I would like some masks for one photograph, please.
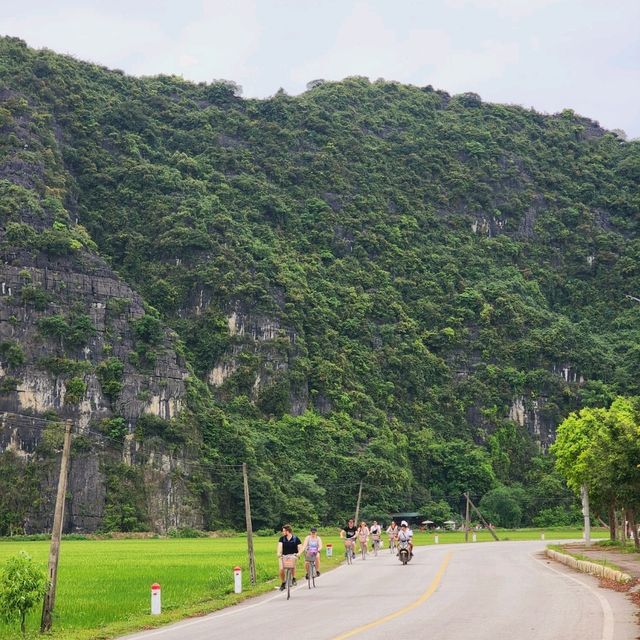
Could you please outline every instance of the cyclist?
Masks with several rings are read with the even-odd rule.
[[[361,554],[363,551],[366,556],[367,543],[370,535],[370,531],[365,521],[362,521],[358,529],[357,533],[360,546]]]
[[[345,552],[351,552],[352,556],[355,557],[354,549],[356,536],[358,530],[355,524],[354,519],[349,519],[347,526],[340,532],[340,536],[343,540],[344,538]]]
[[[317,528],[313,526],[310,530],[310,534],[306,536],[302,546],[302,551],[305,555],[305,579],[309,580],[310,561],[314,562],[316,570],[316,575],[320,576],[319,564],[320,552],[323,546],[321,538],[317,534]]]
[[[403,520],[401,523],[401,527],[398,533],[398,540],[401,542],[408,542],[409,550],[411,556],[413,556],[413,542],[412,544],[413,531],[409,527],[407,522]]]
[[[293,534],[291,525],[286,524],[282,528],[282,535],[278,542],[277,551],[277,555],[279,559],[283,556],[289,555],[300,554],[300,550],[302,543],[298,537]],[[280,575],[281,583],[280,590],[283,591],[286,587],[284,566],[282,562],[280,562]],[[294,587],[297,583],[295,576],[295,566],[292,570],[292,583]]]
[[[375,550],[375,544],[380,544],[381,538],[382,529],[375,519],[371,525],[370,532],[372,540],[372,549]]]
[[[399,529],[395,520],[392,520],[391,525],[387,528],[386,532],[389,537],[389,546],[391,551],[393,551],[395,547],[397,538],[399,531]]]

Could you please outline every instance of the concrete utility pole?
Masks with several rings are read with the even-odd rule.
[[[48,567],[49,581],[49,587],[44,599],[41,622],[41,633],[50,631],[52,623],[52,614],[55,603],[56,588],[60,541],[63,527],[64,514],[70,452],[72,428],[73,424],[71,420],[66,420],[64,441],[57,492],[52,532]]]
[[[478,516],[481,520],[484,525],[489,531],[494,539],[497,541],[500,541],[492,527],[490,527],[478,509],[470,498],[468,494],[465,494],[467,498],[469,503]]]
[[[356,507],[355,518],[355,522],[356,526],[358,525],[358,521],[360,509],[361,500],[363,484],[363,481],[361,480],[359,485],[359,489]]]
[[[582,485],[581,488],[582,505],[582,509],[584,520],[584,540],[586,545],[591,545],[590,518],[590,512],[588,490],[586,485]]]
[[[470,499],[468,493],[465,493],[466,503],[465,526],[465,542],[468,542],[470,525]]]
[[[255,558],[253,544],[253,537],[249,490],[247,467],[246,463],[242,463],[243,480],[244,490],[245,514],[247,534],[247,538],[250,578],[251,584],[255,586],[256,582],[256,575]]]

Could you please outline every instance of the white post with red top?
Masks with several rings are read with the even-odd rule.
[[[242,592],[242,572],[240,566],[236,566],[234,569],[234,593],[238,594]]]
[[[151,615],[161,615],[161,589],[160,584],[156,583],[151,585]]]
[[[332,543],[328,543],[326,546],[326,556],[328,557],[332,557],[333,553],[333,547]]]

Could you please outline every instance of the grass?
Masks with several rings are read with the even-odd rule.
[[[101,540],[84,540],[62,539],[53,630],[49,637],[59,640],[90,640],[105,639],[190,616],[199,615],[236,603],[249,596],[268,591],[277,586],[276,537],[254,537],[258,585],[251,589],[249,582],[246,537],[183,539],[168,538]],[[11,556],[25,549],[44,570],[48,559],[49,541],[0,541],[0,567]],[[335,552],[333,558],[322,557],[322,571],[336,566],[342,561],[343,551],[336,529],[320,530],[325,545],[332,542]],[[541,529],[496,531],[500,539],[519,540],[540,539]],[[156,581],[162,585],[162,616],[150,617],[150,585]],[[546,538],[555,540],[580,538],[580,531],[576,529],[546,530]],[[464,543],[464,532],[440,531],[439,544]],[[243,594],[233,594],[233,568],[237,565],[243,568]],[[40,611],[33,610],[28,619],[29,638],[43,637],[38,634]],[[0,640],[15,640],[19,635],[17,625],[0,624]],[[416,545],[434,545],[434,533],[415,533]],[[478,531],[477,542],[493,540],[487,531]]]
[[[548,548],[565,555],[568,555],[580,561],[584,561],[601,566],[609,568],[616,571],[623,571],[621,567],[616,564],[609,561],[605,558],[599,558],[582,554],[569,549],[562,545],[548,545]],[[591,548],[597,551],[597,546]]]

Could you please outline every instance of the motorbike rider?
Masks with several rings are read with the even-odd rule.
[[[413,554],[413,542],[412,544],[413,531],[409,527],[407,521],[403,520],[401,523],[400,531],[398,533],[397,538],[399,542],[407,542],[408,544],[410,555],[412,558]]]

